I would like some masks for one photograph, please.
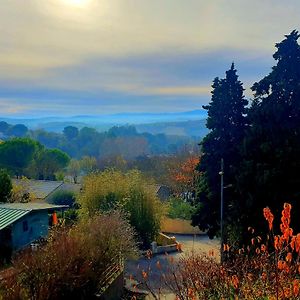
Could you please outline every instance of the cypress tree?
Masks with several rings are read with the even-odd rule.
[[[220,217],[220,178],[219,174],[221,157],[224,159],[225,186],[230,185],[225,194],[225,219],[227,223],[234,224],[229,219],[229,208],[234,201],[236,195],[234,186],[236,170],[240,162],[239,149],[243,139],[246,126],[246,106],[248,103],[243,94],[244,89],[242,83],[238,79],[237,72],[233,63],[231,67],[227,72],[224,79],[215,78],[212,87],[212,97],[210,103],[206,106],[202,107],[208,111],[207,127],[210,131],[201,143],[203,154],[198,168],[202,175],[199,180],[197,195],[197,202],[198,208],[197,212],[193,217],[193,225],[198,225],[201,230],[208,230],[209,237],[213,237],[218,232],[220,225],[219,221]]]

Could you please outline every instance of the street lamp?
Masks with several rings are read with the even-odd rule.
[[[220,196],[221,194],[220,201],[220,225],[221,243],[221,247],[220,251],[221,259],[221,263],[223,263],[223,204],[224,182],[224,161],[222,157],[221,159],[221,170],[219,173],[219,174],[221,178],[221,185]]]

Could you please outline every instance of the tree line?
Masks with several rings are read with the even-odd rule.
[[[19,177],[24,176],[31,178],[45,180],[53,180],[57,179],[58,172],[64,169],[69,164],[70,158],[66,153],[58,149],[48,149],[40,143],[29,138],[13,138],[0,144],[0,168],[5,169],[13,176]]]
[[[47,148],[56,148],[65,152],[73,158],[79,159],[85,156],[92,156],[99,160],[117,156],[121,156],[127,160],[133,159],[139,156],[154,155],[164,155],[175,154],[179,152],[184,148],[189,148],[191,151],[197,147],[197,140],[190,137],[184,136],[174,136],[162,134],[139,133],[134,126],[115,126],[104,132],[98,132],[95,128],[84,127],[80,129],[74,126],[66,126],[62,133],[49,132],[42,129],[30,130],[23,124],[11,125],[3,121],[0,124],[0,139],[6,140],[15,137],[29,137],[39,142]]]

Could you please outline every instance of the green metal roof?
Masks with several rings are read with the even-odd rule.
[[[0,208],[0,230],[1,230],[10,225],[30,212],[30,210],[11,209],[4,208]]]
[[[66,209],[69,207],[66,205],[56,205],[50,204],[46,202],[37,202],[19,203],[16,202],[12,203],[6,203],[0,204],[0,209],[14,209],[27,211],[40,210],[47,210],[52,211]]]
[[[33,211],[38,211],[45,210],[50,211],[63,210],[68,208],[68,206],[66,205],[53,205],[46,203],[35,203],[30,202],[28,203],[10,203],[0,204],[0,230],[1,230],[10,225],[27,214]]]

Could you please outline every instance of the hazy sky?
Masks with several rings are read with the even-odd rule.
[[[235,62],[241,79],[247,89],[246,93],[250,96],[249,88],[252,83],[268,73],[273,63],[274,44],[282,40],[284,35],[300,27],[300,0],[115,0],[0,0],[0,29],[1,33],[0,50],[0,116],[26,116],[96,114],[123,112],[160,112],[187,111],[201,108],[202,104],[207,103],[210,97],[210,86],[214,77],[222,76],[231,63]]]

